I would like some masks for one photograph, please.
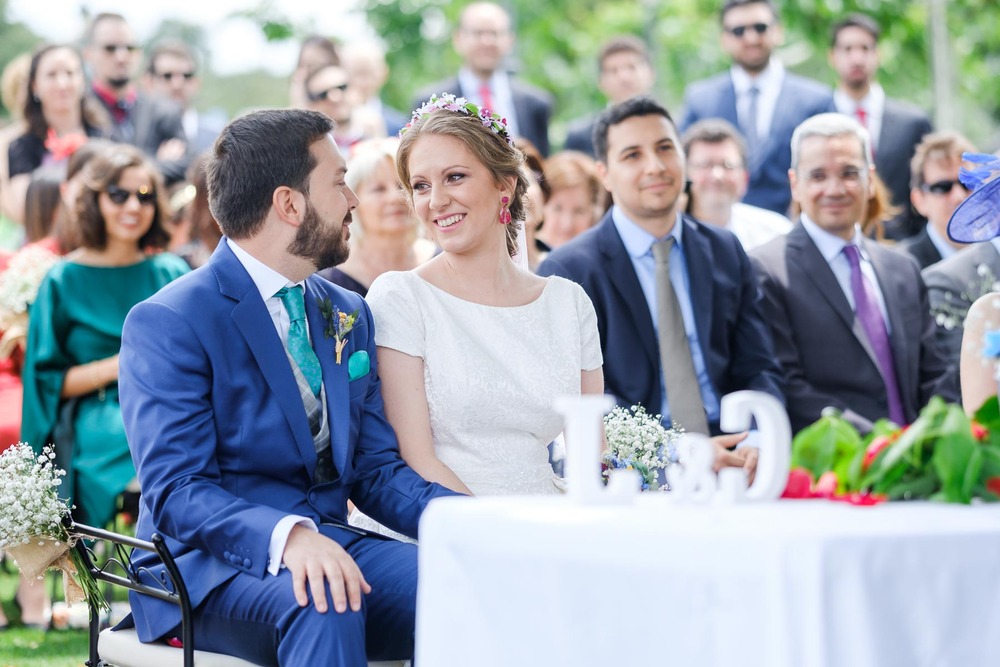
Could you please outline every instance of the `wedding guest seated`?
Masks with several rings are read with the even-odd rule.
[[[561,275],[581,284],[596,307],[607,390],[623,406],[641,405],[651,414],[661,414],[666,424],[676,423],[690,432],[719,435],[720,397],[739,390],[760,390],[782,400],[780,369],[774,359],[769,330],[761,315],[757,290],[749,258],[732,232],[699,222],[683,214],[678,200],[686,182],[685,159],[671,113],[650,97],[638,97],[608,108],[599,118],[594,133],[599,175],[616,203],[599,224],[550,254],[539,270],[540,275]],[[733,465],[740,465],[740,457],[755,457],[744,448],[730,453]],[[727,435],[721,440],[731,447],[743,437]]]
[[[36,50],[31,61],[28,79],[28,93],[23,112],[28,127],[25,133],[12,141],[8,149],[10,201],[15,204],[12,214],[18,220],[23,219],[24,196],[33,171],[43,164],[64,164],[77,147],[89,138],[105,134],[104,122],[100,111],[86,94],[82,60],[71,46],[46,44]]]
[[[915,258],[922,269],[953,255],[964,246],[950,239],[947,233],[948,222],[955,210],[968,196],[968,191],[959,180],[959,171],[962,166],[962,153],[976,151],[970,141],[955,131],[941,131],[925,135],[917,147],[911,162],[911,201],[915,209],[928,220],[926,226],[917,234],[900,242],[899,246]]]
[[[226,235],[207,264],[132,309],[124,328],[121,357],[122,412],[144,494],[136,532],[141,539],[159,533],[176,560],[193,602],[193,631],[200,649],[233,655],[260,665],[365,665],[367,660],[399,660],[413,657],[417,555],[414,546],[367,535],[345,525],[348,500],[398,530],[415,537],[421,512],[432,499],[455,494],[420,478],[400,460],[396,438],[383,412],[372,318],[363,298],[312,274],[346,259],[354,194],[343,180],[346,167],[333,139],[333,123],[321,113],[301,110],[264,110],[232,120],[217,140],[207,169],[210,205]],[[137,634],[144,643],[174,636],[182,617],[178,606],[133,593],[130,598]],[[139,559],[155,578],[163,568]]]
[[[55,444],[56,464],[67,471],[63,488],[76,506],[73,518],[91,525],[104,526],[114,514],[116,499],[136,475],[123,428],[118,398],[118,356],[123,322],[130,308],[188,270],[180,259],[170,254],[149,254],[168,243],[164,225],[166,210],[161,177],[155,167],[137,148],[118,144],[93,158],[83,171],[83,184],[75,203],[81,245],[48,273],[30,310],[30,321],[25,364],[21,439],[39,451],[47,444]]]
[[[366,296],[373,281],[380,275],[388,271],[408,271],[428,260],[435,252],[435,244],[418,236],[417,221],[407,203],[404,192],[396,174],[395,159],[398,140],[385,138],[366,141],[356,145],[348,161],[348,169],[345,179],[348,185],[357,195],[359,202],[353,214],[351,252],[344,264],[322,270],[318,274],[340,286]]]
[[[794,132],[791,145],[792,165],[788,173],[793,197],[803,212],[791,232],[751,251],[759,272],[764,314],[773,334],[776,354],[784,374],[790,422],[795,433],[818,419],[826,407],[834,407],[862,432],[870,431],[875,420],[885,417],[900,425],[910,424],[931,397],[937,395],[951,401],[958,398],[957,381],[939,352],[924,286],[914,261],[863,236],[860,227],[869,196],[873,171],[868,133],[853,117],[829,112],[804,121]]]
[[[734,233],[746,251],[789,231],[793,224],[783,215],[741,202],[748,188],[750,176],[746,168],[746,153],[745,142],[737,129],[724,119],[709,119],[696,122],[681,137],[688,164],[689,186],[686,212],[698,221],[727,229]]]
[[[544,219],[546,224],[535,236],[551,249],[558,247],[595,225],[604,212],[604,192],[597,175],[595,160],[584,153],[576,151],[562,151],[551,156],[543,164],[543,175],[549,190],[544,207]]]

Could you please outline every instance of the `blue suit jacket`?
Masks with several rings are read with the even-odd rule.
[[[720,396],[747,388],[766,392],[783,401],[780,370],[773,356],[770,333],[760,314],[756,284],[750,262],[736,237],[729,232],[704,225],[684,216],[683,244],[696,326],[707,369],[716,393]],[[642,405],[652,414],[661,412],[661,367],[657,339],[646,300],[628,254],[609,212],[600,224],[552,252],[537,270],[540,275],[560,275],[581,284],[595,306],[604,362],[605,388],[621,406]],[[718,421],[709,425],[714,434],[719,433]]]
[[[314,275],[306,280],[305,304],[312,342],[322,368],[336,479],[320,485],[313,484],[316,455],[304,408],[283,346],[256,286],[224,239],[207,264],[135,307],[125,321],[121,357],[121,402],[126,431],[143,493],[137,533],[143,540],[159,532],[176,558],[195,607],[213,590],[241,572],[257,578],[267,577],[269,539],[276,523],[287,514],[300,514],[323,526],[323,532],[345,546],[360,538],[358,532],[345,526],[348,497],[373,518],[398,531],[416,537],[418,518],[430,499],[453,492],[425,481],[402,462],[393,430],[385,418],[376,367],[374,332],[370,310],[360,297]],[[179,624],[179,607],[133,593],[132,607],[140,639],[149,642]],[[335,363],[334,340],[323,335],[326,324],[317,305],[325,297],[345,312],[360,312],[339,365]],[[366,351],[372,364],[368,373],[349,382],[348,361],[352,354]]]
[[[791,136],[796,127],[811,116],[835,110],[831,88],[786,71],[768,135],[757,155],[748,156],[750,179],[749,188],[744,198],[745,203],[764,208],[787,215],[791,197],[787,173],[791,163]],[[682,133],[695,122],[709,118],[721,118],[739,128],[736,104],[736,95],[729,71],[710,78],[690,84],[685,94],[684,114],[678,128]]]

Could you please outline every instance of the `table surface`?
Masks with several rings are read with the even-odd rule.
[[[708,665],[827,666],[1000,665],[1000,504],[970,507],[925,503],[891,503],[867,508],[816,500],[708,507],[677,506],[661,494],[644,494],[629,506],[578,506],[565,497],[443,499],[432,502],[421,521],[417,640],[418,665]]]

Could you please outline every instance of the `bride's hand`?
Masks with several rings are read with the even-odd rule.
[[[731,449],[748,436],[747,431],[742,433],[730,434],[712,437],[711,440],[715,449],[715,458],[712,469],[717,472],[726,467],[742,468],[747,473],[747,483],[752,484],[754,479],[759,456],[759,449],[755,447],[746,447],[738,449]]]

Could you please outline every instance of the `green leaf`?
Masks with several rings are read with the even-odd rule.
[[[984,426],[992,432],[995,428],[1000,429],[1000,402],[997,395],[994,395],[989,398],[978,408],[974,414],[973,419],[980,424]]]
[[[294,31],[289,24],[271,20],[267,20],[261,27],[266,39],[271,42],[285,40],[294,36]]]
[[[975,465],[975,477],[983,465],[981,455],[973,462],[973,454],[977,445],[970,431],[968,418],[960,406],[953,405],[948,408],[947,414],[941,425],[941,435],[934,444],[931,462],[942,482],[942,492],[947,501],[952,502],[968,503],[971,499],[971,493],[976,477],[969,478],[970,465]]]
[[[906,500],[927,498],[937,490],[939,483],[937,476],[933,470],[929,470],[925,473],[915,478],[902,480],[887,486],[882,492],[892,500]]]
[[[849,462],[861,444],[861,439],[856,430],[845,420],[838,416],[822,416],[818,421],[799,432],[794,438],[792,448],[792,467],[801,467],[810,471],[816,479],[824,472],[837,469],[843,461]]]

